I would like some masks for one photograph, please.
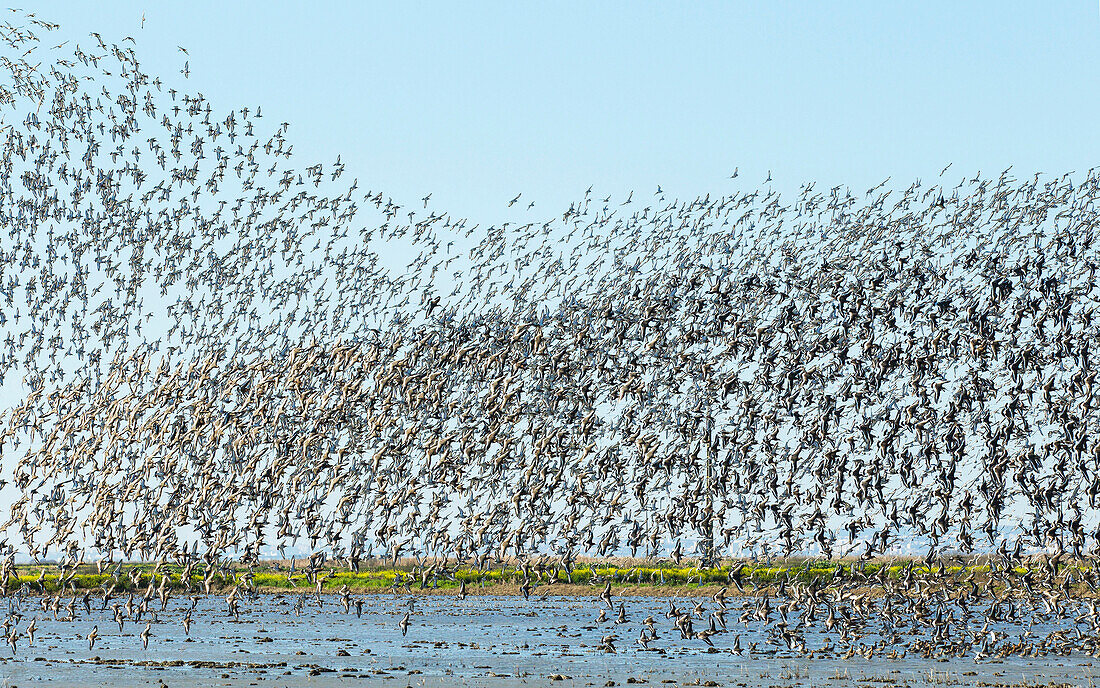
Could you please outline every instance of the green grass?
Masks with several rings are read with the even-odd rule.
[[[522,568],[498,565],[481,571],[468,566],[449,567],[446,572],[429,576],[424,584],[420,572],[410,565],[394,567],[378,566],[364,567],[358,572],[325,566],[319,573],[323,577],[322,590],[331,592],[343,589],[360,592],[399,590],[449,590],[465,582],[469,591],[498,587],[503,592],[512,592],[523,580]],[[605,563],[579,563],[569,572],[559,569],[553,581],[562,592],[585,593],[583,585],[595,588],[608,581],[621,588],[643,590],[648,589],[728,586],[732,592],[735,588],[729,581],[730,564],[710,568],[648,562],[638,566],[618,566]],[[158,590],[166,574],[174,593],[186,589],[182,567],[171,565],[136,564],[123,566],[117,577],[106,571],[98,572],[94,566],[80,566],[64,591],[95,591],[113,584],[117,592],[145,591],[151,584]],[[256,566],[250,571],[240,567],[224,577],[219,569],[210,576],[210,591],[223,591],[237,584],[263,591],[316,591],[316,582],[299,567],[294,571],[270,563]],[[746,563],[741,574],[742,583],[760,588],[777,585],[780,580],[825,584],[835,576],[837,562],[805,560],[768,566]],[[9,579],[5,593],[25,586],[29,591],[56,594],[59,590],[58,569],[54,566],[20,565]],[[846,561],[840,563],[844,578],[866,578],[869,586],[874,587],[884,566],[890,579],[899,579],[909,565],[891,561],[869,562],[861,565]],[[972,576],[980,582],[992,570],[987,563],[944,565],[943,576],[955,579]],[[201,564],[192,569],[190,583],[192,590],[204,591],[205,569]],[[554,570],[532,571],[532,581],[539,586],[550,584]],[[913,575],[926,576],[931,572],[924,564],[912,563]],[[1019,566],[1014,569],[1015,575],[1024,575],[1029,569]],[[394,585],[400,575],[401,585]]]

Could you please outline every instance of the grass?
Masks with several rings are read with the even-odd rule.
[[[608,580],[615,586],[618,594],[663,594],[703,588],[714,590],[727,585],[730,597],[738,593],[729,579],[731,564],[709,568],[652,561],[630,562],[580,562],[572,570],[530,569],[533,586],[543,593],[583,595],[596,594]],[[469,566],[448,567],[446,572],[422,577],[422,570],[407,561],[396,566],[363,566],[358,572],[326,566],[317,572],[322,578],[322,591],[333,592],[346,588],[358,593],[383,592],[393,590],[429,593],[454,591],[465,581],[468,593],[517,594],[524,575],[520,567],[501,564],[483,571]],[[846,578],[878,576],[884,566],[890,579],[901,577],[908,562],[876,561],[865,563],[804,560],[781,562],[771,566],[746,562],[741,575],[742,582],[757,588],[773,587],[781,580],[825,584],[833,578],[839,563]],[[95,591],[113,585],[115,591],[130,592],[159,588],[165,575],[172,591],[185,590],[184,569],[178,565],[124,564],[115,576],[114,566],[98,572],[95,566],[81,565],[65,585],[66,591]],[[316,578],[297,566],[293,569],[285,562],[266,562],[252,568],[216,569],[209,576],[211,592],[227,590],[237,584],[258,591],[316,591]],[[56,594],[59,590],[59,570],[55,565],[19,565],[6,585],[5,594],[23,587],[30,592]],[[944,566],[944,575],[955,578],[972,576],[979,581],[991,571],[989,564],[977,562]],[[190,588],[205,591],[206,570],[200,564],[191,571]],[[928,566],[912,563],[915,575],[928,575]],[[1025,574],[1028,569],[1017,566],[1016,575]]]

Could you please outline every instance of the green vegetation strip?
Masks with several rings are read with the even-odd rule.
[[[317,578],[321,578],[322,591],[336,591],[346,587],[354,591],[397,589],[450,589],[466,583],[467,587],[518,586],[524,579],[523,568],[512,566],[481,570],[470,567],[449,568],[445,570],[417,569],[413,567],[344,569],[322,568],[312,576],[299,567],[259,565],[249,570],[240,568],[224,574],[222,569],[215,569],[209,577],[211,591],[242,585],[260,590],[290,590],[315,591]],[[731,566],[711,567],[659,565],[622,567],[596,564],[578,565],[568,572],[563,569],[528,569],[532,583],[540,587],[551,583],[569,585],[596,585],[611,581],[614,585],[640,587],[720,586],[730,584]],[[118,573],[98,572],[91,566],[81,566],[65,585],[66,590],[94,590],[114,586],[115,591],[146,590],[150,584],[159,589],[164,577],[168,577],[167,587],[173,590],[183,589],[183,569],[178,566],[124,565]],[[760,587],[776,583],[780,580],[826,583],[838,574],[836,563],[814,562],[795,565],[768,566],[745,564],[740,573],[740,581]],[[24,587],[32,592],[58,592],[59,571],[55,566],[20,565],[8,580],[5,593]],[[888,567],[887,576],[896,579],[904,574],[907,565],[879,563],[854,564],[843,562],[839,574],[844,577],[878,578],[882,566]],[[973,576],[978,580],[992,569],[986,564],[945,566],[935,571],[951,577]],[[193,589],[205,590],[206,573],[200,566],[191,570],[190,584]],[[925,565],[911,565],[914,576],[928,576],[932,571]],[[1020,576],[1029,570],[1018,566],[1014,572]]]

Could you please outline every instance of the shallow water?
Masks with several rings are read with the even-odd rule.
[[[599,602],[593,598],[559,597],[531,598],[477,596],[461,601],[451,597],[365,596],[361,618],[344,612],[338,596],[326,595],[321,609],[310,595],[300,616],[295,613],[296,595],[263,595],[242,603],[239,622],[226,615],[223,597],[200,597],[189,638],[180,623],[188,600],[175,598],[152,624],[149,650],[143,650],[139,636],[148,618],[126,621],[120,634],[111,608],[94,599],[90,615],[79,604],[75,621],[59,621],[43,611],[37,598],[22,601],[19,639],[14,659],[7,645],[0,663],[0,686],[170,685],[399,686],[625,685],[640,682],[650,685],[714,684],[739,687],[878,685],[1001,686],[1063,684],[1089,686],[1100,682],[1100,674],[1088,655],[977,661],[971,656],[938,661],[910,655],[902,659],[820,656],[812,659],[796,655],[758,626],[738,625],[732,608],[728,618],[730,631],[713,637],[714,649],[697,640],[682,640],[666,617],[668,598],[625,597],[628,623],[614,624],[615,612],[608,611],[609,622],[595,623]],[[646,651],[634,642],[647,615],[655,616],[660,637]],[[27,645],[26,625],[37,614],[38,630],[33,647]],[[412,606],[408,636],[403,638],[397,623]],[[616,635],[616,654],[600,649],[602,637]],[[89,650],[86,634],[97,624],[100,635],[93,650]],[[826,634],[816,631],[806,637],[810,647],[819,647]],[[731,650],[737,632],[745,652],[739,656]],[[689,610],[695,601],[681,598],[676,605]]]

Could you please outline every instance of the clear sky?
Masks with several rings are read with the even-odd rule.
[[[1012,164],[1016,174],[1082,172],[1100,161],[1100,8],[1096,2],[823,2],[506,3],[202,1],[94,3],[74,0],[44,5],[39,14],[72,30],[99,31],[109,43],[132,35],[146,69],[171,75],[224,109],[261,104],[266,117],[293,124],[288,135],[300,164],[333,161],[338,153],[362,189],[380,189],[407,204],[432,191],[432,208],[492,223],[516,192],[537,203],[533,214],[559,214],[592,183],[600,194],[651,194],[658,184],[680,198],[758,185],[771,169],[779,188],[795,189],[805,180],[863,190],[889,176],[901,184],[934,178],[949,161],[951,184],[978,171],[993,176]],[[177,74],[185,58],[190,61],[190,81]],[[736,166],[742,178],[727,180]]]

